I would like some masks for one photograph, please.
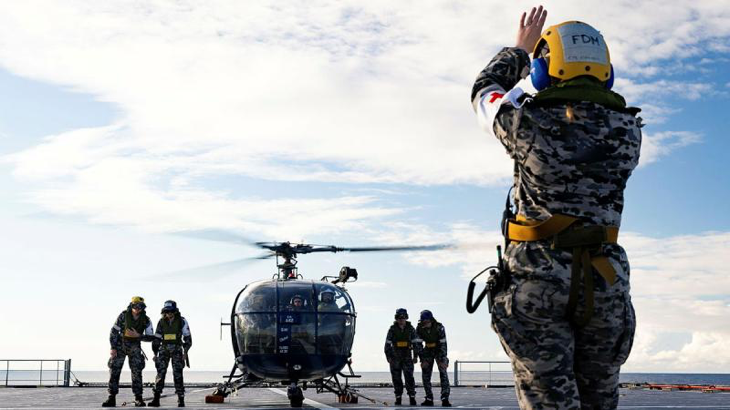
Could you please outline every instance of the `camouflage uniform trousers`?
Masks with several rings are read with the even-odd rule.
[[[170,345],[162,345],[158,353],[156,362],[157,374],[155,382],[154,392],[160,394],[162,393],[164,387],[167,370],[170,360],[172,363],[175,391],[178,396],[184,396],[185,391],[184,387],[183,370],[185,365],[184,352],[182,346]]]
[[[394,356],[390,361],[390,368],[394,389],[394,393],[396,397],[401,397],[403,392],[404,386],[401,374],[405,379],[405,388],[409,397],[415,397],[416,392],[415,391],[414,368],[413,360],[410,356],[406,357]]]
[[[438,369],[440,381],[441,393],[440,400],[448,400],[450,393],[450,385],[447,371],[448,359],[441,360],[429,355],[424,355],[421,360],[422,380],[425,393],[425,398],[428,399],[433,400],[433,396],[431,379],[434,365],[434,361]]]
[[[617,274],[616,282],[610,287],[593,269],[595,306],[592,318],[583,328],[577,328],[566,317],[566,307],[569,296],[572,254],[568,251],[555,250],[541,242],[510,244],[505,257],[512,275],[511,286],[495,296],[492,325],[512,363],[518,400],[522,409],[615,409],[618,405],[618,384],[620,366],[627,360],[633,342],[636,320],[629,292],[629,267],[624,249],[617,245],[604,245],[603,254],[608,256]],[[582,280],[575,317],[583,317],[585,303]]]
[[[108,366],[110,370],[110,377],[108,387],[109,394],[114,395],[118,394],[119,388],[119,382],[121,373],[126,357],[129,356],[129,365],[131,372],[132,390],[135,395],[143,395],[143,386],[142,371],[145,366],[145,360],[141,346],[139,342],[129,342],[123,341],[123,348],[117,349],[117,353],[116,357],[110,358],[108,362]]]

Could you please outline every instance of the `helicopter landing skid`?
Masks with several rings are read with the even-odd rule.
[[[326,391],[333,393],[337,396],[339,403],[349,403],[353,404],[358,403],[358,399],[362,398],[374,404],[381,404],[388,406],[388,402],[380,402],[363,395],[356,389],[349,385],[349,378],[359,378],[362,376],[354,374],[350,362],[348,361],[349,374],[338,373],[340,377],[344,378],[344,384],[341,383],[337,374],[334,375],[328,378],[314,381],[317,393],[322,393]]]
[[[205,403],[223,403],[226,397],[240,389],[246,387],[252,387],[266,384],[263,380],[249,373],[244,373],[236,375],[237,366],[234,366],[226,382],[219,384],[216,389],[212,394],[205,397]]]

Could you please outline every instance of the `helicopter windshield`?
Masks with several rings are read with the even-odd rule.
[[[274,282],[267,281],[249,284],[241,296],[240,302],[237,309],[236,322],[236,331],[239,347],[241,353],[272,354],[276,352],[276,286]]]
[[[296,280],[297,281],[270,281],[251,283],[241,294],[236,310],[235,324],[240,354],[303,354],[348,355],[354,338],[355,320],[355,313],[352,301],[348,294],[338,287],[328,283]]]
[[[317,339],[318,351],[322,354],[345,355],[349,354],[354,338],[355,324],[354,308],[351,299],[348,294],[337,287],[330,284],[315,284],[317,298],[318,302],[317,307],[318,314],[317,315],[318,335]]]

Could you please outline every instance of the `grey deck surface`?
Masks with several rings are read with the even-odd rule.
[[[98,408],[107,395],[105,388],[0,388],[0,410],[11,409],[44,408],[75,409]],[[708,393],[673,391],[669,392],[658,391],[621,389],[620,409],[730,409],[730,393]],[[285,388],[253,388],[240,390],[238,395],[228,398],[224,404],[204,404],[204,397],[214,389],[187,388],[186,404],[188,408],[209,409],[249,408],[260,409],[269,409],[290,408]],[[454,407],[493,409],[518,409],[514,391],[510,388],[485,389],[463,387],[465,388],[452,388],[451,401]],[[367,409],[392,407],[393,396],[391,388],[362,388],[361,393],[378,401],[375,405],[361,398],[358,404],[338,404],[333,394],[317,394],[312,390],[304,391],[306,399],[304,408],[320,408]],[[134,398],[129,388],[121,390],[117,398],[118,408],[125,400],[131,402]],[[173,389],[169,388],[164,393],[174,395],[162,399],[162,406],[172,407],[177,405]],[[151,389],[147,388],[144,395],[151,395]],[[422,392],[419,390],[418,401],[422,401]]]

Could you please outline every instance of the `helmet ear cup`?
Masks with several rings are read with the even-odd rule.
[[[542,58],[537,58],[532,61],[531,66],[530,74],[532,83],[535,88],[539,91],[543,90],[549,86],[551,82],[550,77],[548,71],[548,67],[546,59],[541,57]]]
[[[609,78],[606,82],[606,88],[610,90],[611,89],[612,89],[614,82],[614,71],[612,63],[610,66],[610,74]]]

